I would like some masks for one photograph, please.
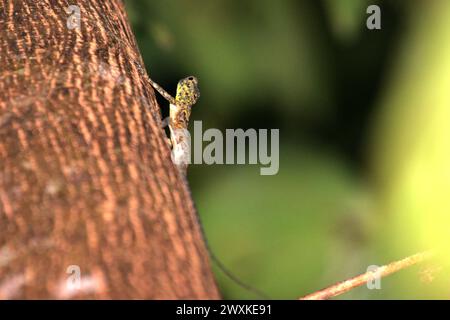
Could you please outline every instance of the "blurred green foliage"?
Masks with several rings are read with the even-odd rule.
[[[378,265],[407,256],[434,244],[433,240],[447,244],[448,216],[448,151],[450,92],[450,28],[449,0],[436,0],[426,4],[420,1],[314,0],[252,0],[242,1],[172,0],[158,1],[135,0],[127,2],[128,12],[150,76],[166,88],[175,90],[177,80],[192,73],[200,79],[201,99],[193,110],[192,119],[204,121],[203,128],[280,128],[280,172],[274,176],[259,176],[259,167],[254,165],[228,166],[192,165],[188,177],[211,248],[236,275],[246,282],[267,292],[271,297],[291,299],[363,272],[372,264]],[[444,298],[449,290],[419,281],[419,266],[382,280],[382,290],[372,290],[362,287],[340,297],[361,299],[382,298]],[[219,283],[225,298],[257,298],[235,284],[215,268]],[[367,5],[379,3],[382,10],[382,30],[371,31],[366,29]],[[432,238],[435,228],[439,234]],[[437,213],[437,220],[429,210]]]

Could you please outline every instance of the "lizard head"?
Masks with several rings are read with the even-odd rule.
[[[198,82],[197,78],[193,76],[189,76],[179,81],[177,86],[176,97],[176,101],[181,104],[187,106],[193,106],[197,101],[200,96],[200,92],[198,86]]]

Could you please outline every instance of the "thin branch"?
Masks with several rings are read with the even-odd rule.
[[[387,265],[382,266],[373,271],[369,271],[365,273],[344,281],[335,284],[331,286],[299,298],[299,300],[324,300],[345,293],[374,279],[374,277],[384,277],[408,267],[412,266],[425,260],[431,256],[431,251],[418,253],[398,261],[393,262]]]

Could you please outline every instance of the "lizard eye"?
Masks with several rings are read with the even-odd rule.
[[[187,78],[189,79],[187,80],[193,81],[195,79],[191,76]]]

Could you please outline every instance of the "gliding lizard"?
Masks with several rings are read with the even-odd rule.
[[[149,78],[149,80],[154,89],[160,93],[170,104],[169,124],[170,134],[170,138],[169,143],[172,148],[172,159],[175,164],[181,173],[186,177],[188,163],[190,158],[190,141],[189,133],[187,129],[192,107],[197,101],[200,96],[197,77],[189,76],[179,81],[177,87],[175,99],[155,82]],[[255,288],[246,284],[239,279],[225,267],[223,263],[216,257],[210,248],[205,237],[205,243],[208,251],[211,257],[222,271],[232,280],[242,287],[250,291],[263,298],[267,298],[267,295]],[[202,234],[205,235],[202,224],[199,220],[199,225],[202,230]]]
[[[152,86],[156,90],[170,103],[169,127],[170,131],[170,144],[172,148],[172,159],[175,164],[181,173],[185,176],[187,172],[187,168],[190,158],[190,141],[188,129],[188,125],[192,107],[197,101],[200,96],[200,92],[198,86],[198,82],[197,78],[193,76],[189,76],[179,81],[177,87],[175,99],[160,86],[152,80],[149,79]]]

